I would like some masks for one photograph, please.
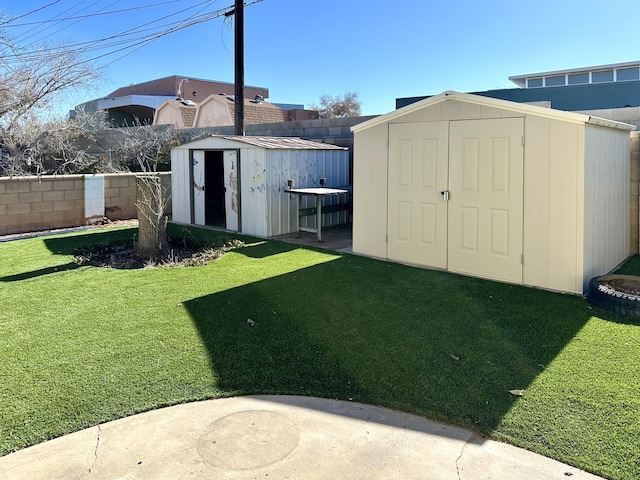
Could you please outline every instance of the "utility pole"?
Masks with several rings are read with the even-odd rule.
[[[244,0],[235,0],[235,96],[234,100],[235,108],[235,134],[241,136],[245,136],[244,119]]]

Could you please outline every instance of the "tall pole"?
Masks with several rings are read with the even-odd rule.
[[[235,0],[235,97],[234,101],[235,105],[235,134],[241,136],[245,136],[244,119],[244,0]]]

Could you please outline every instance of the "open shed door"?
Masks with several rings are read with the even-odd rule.
[[[205,150],[196,150],[192,152],[193,184],[192,183],[193,200],[193,224],[198,225],[205,225]]]
[[[465,273],[522,284],[523,194],[523,144],[524,124],[521,118],[450,121],[450,153],[449,172],[450,191],[448,236],[449,240],[449,271]]]
[[[239,211],[238,184],[239,177],[238,166],[238,151],[224,151],[224,177],[225,199],[225,208],[226,228],[230,230],[239,231],[238,215]]]

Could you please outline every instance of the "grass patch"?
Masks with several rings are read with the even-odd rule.
[[[0,455],[104,421],[162,406],[207,398],[256,393],[299,394],[358,401],[394,408],[453,423],[532,450],[610,478],[631,479],[640,471],[640,365],[636,358],[640,342],[639,323],[591,308],[583,298],[411,267],[350,255],[321,251],[278,242],[241,238],[246,245],[205,266],[135,270],[106,269],[73,264],[75,249],[105,242],[131,241],[135,228],[21,240],[0,244],[0,356]],[[191,230],[205,244],[222,242],[221,233]],[[508,394],[510,389],[526,389],[523,398]]]

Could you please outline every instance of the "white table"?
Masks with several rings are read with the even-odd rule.
[[[294,188],[285,190],[286,193],[298,195],[298,214],[296,222],[297,229],[299,237],[301,231],[316,233],[317,235],[318,242],[323,242],[321,233],[322,223],[322,202],[324,197],[330,195],[337,195],[350,192],[347,190],[321,187],[317,188],[313,188]],[[301,200],[303,195],[312,196],[316,196],[316,228],[306,227],[300,227],[300,218],[299,214],[301,207]]]

